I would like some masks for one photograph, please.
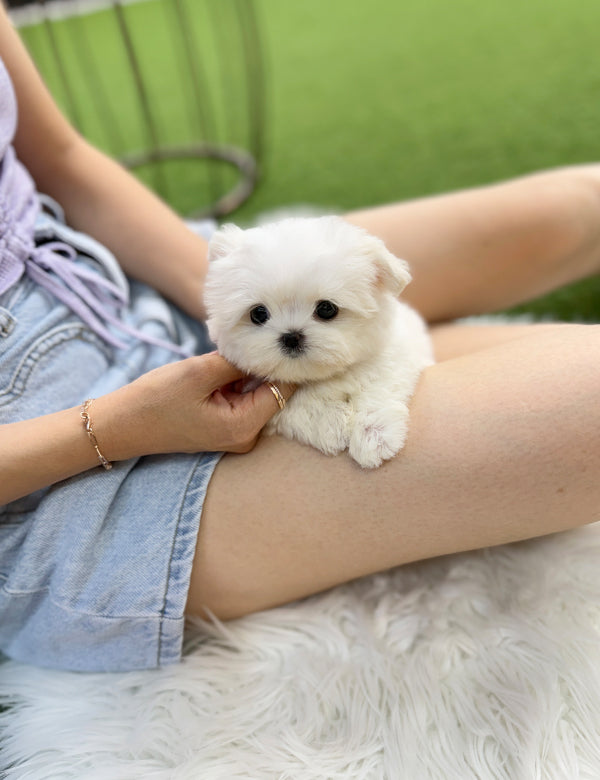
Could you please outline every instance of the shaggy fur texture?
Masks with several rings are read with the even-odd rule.
[[[0,665],[0,692],[12,708],[1,715],[3,776],[10,780],[354,780],[536,780],[597,780],[600,774],[600,531],[600,525],[544,539],[415,564],[349,584],[308,600],[226,624],[191,629],[184,662],[173,669],[116,675],[87,675],[52,672],[8,663]]]
[[[312,218],[293,217],[244,231],[232,224],[215,233],[209,244],[209,269],[205,293],[209,331],[221,354],[245,372],[275,382],[292,382],[300,385],[284,410],[272,418],[265,431],[301,441],[331,455],[347,450],[362,467],[374,468],[397,453],[404,444],[408,427],[408,405],[421,371],[434,360],[431,345],[422,317],[397,298],[410,279],[407,263],[391,254],[381,240],[335,216]]]

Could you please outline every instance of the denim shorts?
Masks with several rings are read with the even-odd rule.
[[[185,608],[201,513],[209,480],[220,457],[216,452],[145,457],[116,463],[110,472],[99,467],[0,507],[0,651],[13,659],[42,666],[80,671],[119,671],[158,667],[180,660]],[[0,425],[80,405],[84,399],[110,392],[147,371],[179,358],[169,350],[125,335],[126,349],[113,348],[88,328],[72,311],[25,275],[0,298]],[[142,284],[131,282],[127,323],[152,337],[178,343],[199,354],[212,349],[206,329]],[[80,254],[76,260],[104,273],[101,263]]]

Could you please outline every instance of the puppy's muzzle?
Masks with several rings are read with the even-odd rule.
[[[296,356],[303,352],[305,347],[305,337],[303,333],[298,331],[291,331],[281,335],[279,340],[282,349],[287,355]]]

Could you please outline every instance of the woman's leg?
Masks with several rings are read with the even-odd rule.
[[[600,326],[553,325],[432,367],[424,373],[411,407],[411,423],[407,444],[398,456],[375,471],[361,470],[345,456],[328,458],[313,449],[274,437],[264,437],[249,455],[226,456],[216,470],[207,495],[193,569],[188,607],[190,614],[202,614],[205,606],[224,619],[299,598],[363,575],[419,559],[519,540],[570,528],[600,519]]]
[[[383,239],[392,251],[409,262],[414,278],[402,296],[433,323],[467,315],[499,310],[537,296],[575,280],[600,272],[600,165],[594,164],[554,170],[487,187],[352,213],[347,218]]]
[[[550,325],[533,328],[435,328],[434,337],[438,359],[447,361],[426,370],[412,404],[410,433],[404,451],[377,471],[361,471],[347,457],[327,458],[312,449],[276,438],[264,438],[249,455],[225,457],[214,475],[206,501],[191,580],[189,612],[201,615],[205,605],[222,617],[230,617],[301,597],[353,578],[413,560],[546,534],[599,519],[600,411],[600,333],[596,327]],[[348,219],[381,236],[393,252],[410,260],[414,278],[404,297],[433,322],[503,308],[600,270],[600,165],[587,165],[540,174],[490,187],[351,214]]]
[[[531,336],[534,332],[539,334],[545,331],[555,331],[562,326],[558,323],[528,323],[510,322],[494,324],[481,322],[481,324],[472,324],[450,323],[435,325],[430,328],[430,332],[434,346],[436,362],[440,362],[470,354],[520,338]]]

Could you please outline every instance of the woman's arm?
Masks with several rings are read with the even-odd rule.
[[[243,374],[215,353],[172,363],[147,373],[132,383],[93,401],[88,411],[102,456],[112,462],[144,455],[162,453],[212,451],[246,452],[253,447],[263,426],[279,408],[269,387],[265,383],[252,392],[240,394],[232,386]],[[99,465],[99,461],[80,416],[80,406],[30,420],[0,426],[0,505]],[[285,398],[291,395],[292,387],[280,385]]]
[[[206,268],[206,242],[191,232],[177,215],[122,167],[87,143],[67,122],[52,99],[4,9],[0,5],[0,54],[12,78],[18,101],[19,117],[15,146],[18,155],[33,177],[39,190],[53,196],[64,209],[70,225],[91,235],[112,250],[127,273],[149,284],[196,318],[203,318],[202,289]]]

